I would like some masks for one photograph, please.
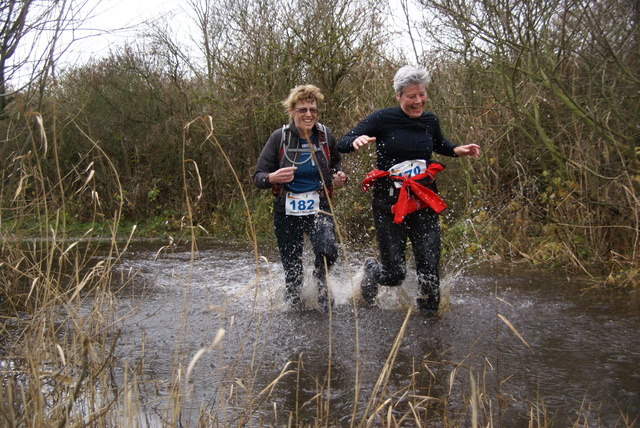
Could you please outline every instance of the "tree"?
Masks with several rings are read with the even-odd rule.
[[[640,167],[636,153],[640,112],[640,59],[638,3],[621,0],[537,0],[530,2],[511,0],[418,0],[426,15],[434,18],[423,25],[435,45],[429,54],[439,59],[440,69],[448,76],[437,79],[433,95],[455,118],[457,136],[480,135],[492,162],[483,180],[499,190],[485,196],[505,220],[504,229],[518,236],[508,244],[524,253],[540,253],[539,259],[560,257],[553,253],[559,248],[566,250],[567,261],[581,268],[582,259],[613,266],[623,259],[635,271],[639,263],[640,223],[639,185]],[[526,233],[522,233],[522,217],[515,223],[515,216],[524,216],[528,222]],[[501,211],[504,202],[511,208]],[[537,241],[538,248],[532,248],[532,241]],[[451,81],[458,85],[452,92]]]
[[[44,0],[5,0],[0,3],[0,118],[6,117],[7,108],[18,92],[26,93],[27,102],[37,95],[37,105],[41,104],[41,98],[52,71],[59,57],[67,48],[59,46],[62,34],[72,26],[78,24],[76,17],[84,5],[84,1],[57,1],[53,2]]]

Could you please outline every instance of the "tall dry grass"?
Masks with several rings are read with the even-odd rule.
[[[283,364],[275,378],[262,379],[265,338],[254,331],[271,330],[274,313],[257,305],[260,296],[252,294],[251,323],[261,328],[243,331],[233,337],[242,343],[236,349],[251,349],[249,365],[240,352],[220,369],[215,399],[200,402],[189,379],[198,374],[200,361],[206,354],[225,351],[226,330],[221,327],[210,342],[194,353],[185,339],[189,322],[190,284],[197,253],[199,224],[192,213],[202,195],[197,160],[181,156],[186,213],[185,227],[190,235],[191,255],[190,270],[183,275],[184,291],[180,318],[175,325],[176,341],[172,345],[174,357],[166,379],[151,379],[145,371],[151,363],[145,339],[133,345],[136,358],[123,358],[121,328],[138,310],[137,304],[123,312],[119,302],[124,293],[140,303],[150,291],[135,273],[116,269],[136,235],[135,227],[120,241],[121,209],[106,214],[100,211],[102,197],[119,197],[96,194],[91,184],[102,179],[89,165],[78,165],[71,171],[58,170],[59,180],[51,182],[43,172],[44,165],[55,164],[56,141],[43,141],[46,131],[38,120],[24,128],[31,144],[29,153],[10,158],[3,179],[1,286],[2,334],[0,362],[0,424],[13,427],[74,426],[108,427],[143,426],[266,426],[275,422],[279,426],[338,426],[344,424],[331,408],[331,363],[324,378],[318,380],[314,397],[307,401],[297,400],[285,419],[278,413],[272,418],[263,416],[273,412],[272,394],[284,377],[295,377],[298,388],[301,384],[302,355]],[[429,377],[434,385],[426,385],[414,375],[397,391],[389,383],[412,310],[408,310],[370,396],[360,396],[361,372],[356,368],[352,414],[348,426],[357,427],[429,426],[434,420],[443,427],[475,426],[501,426],[501,408],[507,398],[485,381],[492,367],[479,374],[470,368],[471,354],[462,361],[449,361],[443,356],[427,356],[416,364],[416,371],[447,370],[450,388],[444,396],[423,393],[441,386],[436,376]],[[80,239],[68,237],[66,208],[69,204],[92,202],[96,219],[106,217],[111,226],[109,239],[97,238],[89,227]],[[530,427],[549,427],[555,423],[542,402],[531,403]],[[206,117],[198,121],[209,130],[203,142],[221,151]],[[468,377],[470,388],[456,399],[450,386]],[[496,300],[496,323],[507,327],[526,344],[516,329],[499,312]],[[107,164],[111,164],[98,143],[85,136]],[[260,268],[261,259],[256,256],[256,282],[266,275]],[[575,427],[589,411],[587,404],[575,421]],[[339,236],[345,249],[345,231],[339,226]],[[31,225],[28,236],[16,225]],[[249,205],[245,198],[247,221],[252,222]],[[305,415],[311,407],[317,415],[310,420]],[[358,351],[354,361],[358,368],[363,362]],[[327,314],[331,339],[332,313]],[[118,170],[112,167],[111,173],[117,182]],[[248,284],[246,294],[258,289]],[[257,249],[255,236],[248,237]],[[160,396],[159,389],[166,389],[168,394]],[[223,167],[233,172],[231,163]]]

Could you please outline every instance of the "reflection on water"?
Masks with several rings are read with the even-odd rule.
[[[133,247],[119,269],[144,280],[146,297],[130,290],[119,297],[123,313],[135,308],[134,315],[125,319],[123,361],[131,365],[144,360],[151,400],[167,393],[168,383],[175,375],[176,360],[188,363],[199,350],[210,345],[220,328],[227,332],[220,345],[200,355],[188,381],[192,408],[185,411],[185,420],[205,411],[231,422],[245,417],[268,424],[312,423],[321,412],[328,412],[335,423],[344,426],[364,413],[372,396],[394,397],[396,419],[419,401],[424,425],[440,426],[445,413],[452,426],[467,426],[473,377],[482,401],[480,410],[485,421],[492,415],[495,426],[527,426],[529,419],[543,421],[543,413],[554,418],[557,426],[568,426],[579,420],[582,426],[623,426],[622,415],[632,420],[640,415],[640,305],[635,295],[606,292],[564,276],[480,266],[443,274],[444,309],[436,318],[412,314],[389,373],[383,370],[418,288],[413,272],[401,288],[382,290],[377,307],[365,307],[360,301],[354,309],[352,298],[361,274],[360,265],[365,256],[349,254],[350,260],[339,260],[329,280],[336,303],[331,317],[314,309],[315,293],[310,286],[302,293],[309,310],[289,311],[282,302],[283,276],[277,253],[266,248],[257,262],[250,248],[216,244],[191,254],[189,247],[178,247],[156,254],[161,244]],[[250,416],[233,413],[248,406],[227,395],[229,384],[255,398]],[[269,383],[282,375],[278,383]]]

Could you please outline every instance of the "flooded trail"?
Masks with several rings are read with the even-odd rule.
[[[640,416],[640,303],[637,294],[609,292],[565,276],[491,266],[476,266],[443,273],[443,308],[438,316],[426,317],[414,312],[408,315],[417,287],[413,270],[401,288],[383,289],[374,308],[352,300],[362,274],[360,267],[366,255],[350,255],[350,261],[340,260],[331,274],[330,284],[336,303],[330,315],[316,311],[314,289],[305,285],[303,296],[308,308],[302,311],[288,310],[282,301],[283,275],[276,251],[262,250],[257,269],[255,256],[247,246],[212,245],[192,253],[187,246],[158,252],[161,244],[134,245],[118,270],[123,277],[136,279],[119,293],[122,335],[119,353],[123,367],[144,366],[143,394],[148,398],[148,420],[160,420],[178,368],[182,371],[182,391],[190,395],[183,413],[186,426],[196,426],[198,415],[207,414],[221,423],[275,426],[311,424],[326,413],[337,427],[371,417],[373,406],[391,399],[383,408],[388,410],[372,417],[373,426],[380,426],[381,421],[417,412],[427,426],[470,426],[470,401],[478,397],[481,420],[498,426],[523,427],[552,418],[557,426],[625,426],[624,417],[631,421]],[[225,335],[216,346],[210,347],[221,330]],[[402,426],[416,426],[409,418]]]

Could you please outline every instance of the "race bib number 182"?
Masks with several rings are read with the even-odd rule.
[[[320,200],[318,191],[311,191],[313,192],[297,193],[287,192],[285,201],[286,213],[288,215],[302,216],[307,215],[313,215],[317,213],[319,209]]]

